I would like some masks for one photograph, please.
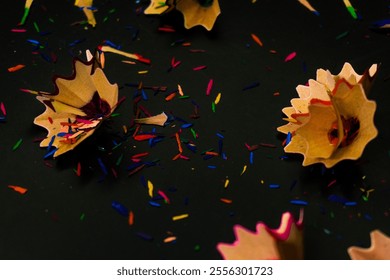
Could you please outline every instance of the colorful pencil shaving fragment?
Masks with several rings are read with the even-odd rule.
[[[25,65],[23,64],[18,64],[18,65],[11,67],[8,68],[8,72],[15,72],[25,67]]]
[[[292,60],[296,57],[297,53],[295,52],[293,52],[288,55],[286,57],[284,61],[287,62]]]
[[[252,33],[251,36],[254,41],[260,46],[262,47],[263,45],[263,43],[257,35]]]
[[[343,0],[344,3],[348,11],[354,19],[357,19],[358,17],[356,13],[355,9],[352,5],[349,0]]]
[[[24,9],[24,13],[22,18],[19,24],[20,25],[24,25],[27,18],[29,14],[30,8],[33,2],[33,0],[26,0]]]
[[[307,0],[298,0],[299,2],[313,13],[317,16],[321,15],[320,14]]]
[[[134,59],[143,63],[147,64],[151,64],[151,63],[150,59],[146,58],[141,55],[137,54],[134,54],[122,51],[109,46],[100,46],[99,49],[104,52],[109,52],[124,56],[129,58]]]
[[[189,217],[189,214],[183,214],[181,215],[173,216],[172,219],[174,221],[181,220]]]
[[[28,189],[23,187],[12,185],[8,185],[8,188],[12,189],[17,192],[21,194],[25,194],[28,190]]]
[[[208,85],[207,84],[206,95],[208,96],[210,95],[213,85],[213,79],[210,79]]]
[[[0,102],[0,109],[1,113],[0,118],[0,122],[5,122],[6,120],[7,113],[6,110],[5,106],[3,102]]]

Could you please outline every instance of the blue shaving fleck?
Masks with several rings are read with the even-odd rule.
[[[129,212],[129,210],[124,206],[118,202],[114,201],[111,204],[112,208],[114,208],[117,212],[123,216],[128,216]]]
[[[250,164],[253,164],[254,160],[254,153],[252,152],[250,152],[250,159],[249,157]]]
[[[46,149],[48,151],[50,151],[52,147],[55,137],[55,135],[53,136],[52,137]]]
[[[290,203],[296,205],[307,206],[308,204],[308,202],[303,200],[290,200]]]
[[[97,158],[99,165],[101,169],[104,174],[104,175],[108,175],[108,172],[106,167],[103,162],[101,158]]]
[[[59,148],[54,148],[56,149],[53,149],[44,155],[44,159],[46,159],[52,156],[58,149]]]
[[[185,129],[193,126],[193,124],[191,123],[186,123],[182,125],[181,124],[181,128]]]
[[[143,187],[144,185],[145,189],[147,187],[147,183],[145,178],[143,174],[142,176],[141,174],[140,181]]]
[[[347,206],[356,206],[357,204],[357,202],[345,202],[344,205]]]
[[[216,133],[216,134],[219,138],[224,139],[224,136],[222,134],[218,133]]]
[[[162,206],[158,203],[153,201],[149,201],[149,204],[154,207],[160,207]]]
[[[259,86],[260,84],[259,82],[255,82],[247,86],[245,86],[242,90],[242,91],[246,91],[247,90],[252,89]]]
[[[289,132],[288,132],[286,140],[286,145],[287,145],[291,142],[292,136],[293,135]]]

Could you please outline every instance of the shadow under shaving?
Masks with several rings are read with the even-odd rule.
[[[160,26],[171,26],[176,30],[176,35],[193,38],[199,36],[197,35],[206,37],[211,40],[218,40],[219,30],[218,17],[213,27],[210,31],[206,30],[203,26],[198,25],[186,30],[184,26],[184,18],[182,13],[175,9],[167,13],[160,15],[146,15],[149,17],[156,17],[160,22]]]
[[[328,198],[331,194],[339,193],[344,199],[353,200],[361,195],[360,187],[364,186],[364,178],[358,161],[346,160],[337,164],[332,168],[327,169],[323,164],[316,164],[302,168],[300,178],[303,185],[313,185],[318,186],[322,196]]]
[[[81,143],[73,150],[61,155],[55,159],[56,163],[56,168],[59,170],[63,170],[72,169],[77,170],[78,165],[80,165],[82,169],[82,175],[81,177],[83,181],[87,181],[94,179],[98,176],[102,179],[108,176],[115,177],[115,173],[117,168],[116,164],[123,150],[121,146],[124,145],[128,138],[120,133],[112,127],[112,121],[106,120],[101,125],[92,135]]]

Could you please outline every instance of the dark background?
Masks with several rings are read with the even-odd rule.
[[[26,33],[12,33],[23,14],[24,1],[8,1],[1,10],[1,83],[0,100],[7,108],[7,121],[0,124],[0,259],[221,259],[215,244],[234,241],[232,228],[236,223],[254,230],[257,222],[262,221],[272,227],[278,227],[283,212],[291,211],[296,218],[300,207],[290,203],[290,199],[301,199],[310,203],[305,208],[304,250],[306,259],[348,259],[347,248],[353,245],[370,246],[369,232],[376,228],[390,235],[389,143],[390,37],[384,32],[376,32],[370,29],[372,22],[389,17],[389,0],[351,1],[361,16],[361,20],[353,20],[341,0],[324,1],[310,0],[311,4],[320,12],[320,16],[314,15],[295,0],[283,1],[263,0],[219,1],[222,11],[211,33],[200,27],[184,30],[182,14],[176,11],[161,17],[136,13],[138,8],[147,7],[148,1],[95,1],[97,26],[93,28],[75,22],[84,21],[84,14],[70,1],[35,0],[25,25]],[[302,168],[300,155],[283,160],[283,137],[275,131],[283,123],[281,109],[288,106],[291,98],[297,97],[295,87],[314,77],[317,68],[329,69],[333,74],[339,73],[344,62],[350,62],[359,74],[374,63],[382,63],[369,98],[378,102],[375,123],[379,131],[378,137],[369,143],[360,161],[346,161],[326,171],[320,164]],[[128,52],[141,54],[152,61],[151,65],[122,63],[123,57],[107,53],[105,72],[110,82],[118,84],[120,97],[125,96],[126,100],[117,111],[120,115],[112,119],[75,150],[56,159],[43,160],[45,152],[34,139],[46,136],[45,130],[33,124],[33,119],[44,111],[44,106],[19,88],[47,91],[53,91],[52,75],[56,74],[68,76],[72,73],[72,56],[83,58],[86,49],[94,49],[108,39]],[[142,82],[146,85],[163,85],[169,88],[164,94],[145,90],[149,98],[140,103],[154,115],[165,111],[192,123],[200,138],[194,140],[188,128],[180,136],[197,144],[197,154],[184,148],[184,153],[191,160],[171,160],[177,153],[176,141],[172,136],[180,129],[181,121],[176,121],[164,128],[155,127],[164,140],[150,148],[147,142],[136,142],[121,129],[124,124],[129,128],[134,117],[133,98],[136,89],[125,84]],[[158,163],[130,177],[126,168],[132,164],[130,156],[142,152],[150,152],[145,161]],[[159,200],[160,208],[151,206],[147,191],[142,182],[148,180],[170,197],[171,205]],[[218,133],[224,135],[223,146],[227,161],[219,157],[204,161],[201,151],[211,149],[218,150]],[[115,200],[134,212],[135,224],[129,227],[127,220],[110,206]],[[255,151],[252,165],[245,144],[273,143],[277,148],[262,147]],[[175,90],[179,83],[189,99],[164,100],[166,94]],[[111,172],[105,177],[97,162],[101,158],[109,170],[113,166],[119,175],[115,178]],[[9,189],[7,185],[18,185],[29,189],[24,196]],[[328,199],[332,197],[357,202],[357,206],[346,206]],[[177,69],[167,73],[172,57],[183,62]],[[158,32],[158,27],[165,24],[175,27],[175,33]],[[26,64],[24,69],[10,74],[6,69],[17,64]],[[194,107],[193,101],[199,105],[200,119],[190,119]],[[212,113],[211,104],[219,91],[223,94],[221,100]],[[205,92],[209,79],[215,80],[212,92],[208,97]],[[37,52],[27,39],[38,40],[43,47]],[[367,201],[362,200],[362,189],[374,189]],[[261,48],[250,37],[251,32],[260,37],[264,44]],[[189,213],[188,219],[172,222],[172,216]],[[298,54],[290,63],[283,60],[294,50]],[[244,92],[242,88],[258,81],[260,86]],[[175,243],[162,242],[170,234],[178,237]],[[181,39],[192,44],[188,47],[171,44]],[[17,150],[11,150],[20,137],[24,140]],[[82,169],[80,178],[74,171],[80,161]],[[200,71],[191,70],[198,65],[206,65],[207,69]],[[189,49],[204,49],[205,53],[191,53]],[[231,204],[220,202],[221,197],[233,200]],[[138,233],[149,235],[153,240],[142,239]],[[58,57],[56,61],[46,60],[52,53]],[[280,184],[280,189],[270,189],[269,184]],[[231,181],[228,188],[223,188],[226,177]],[[112,151],[114,140],[122,145]],[[124,160],[116,167],[116,162],[122,154]],[[244,165],[248,166],[247,171],[240,177]],[[34,21],[40,27],[41,34],[34,27]],[[142,70],[149,70],[146,75],[137,74]],[[143,131],[150,131],[153,127],[143,127]],[[346,31],[346,36],[336,39]],[[335,184],[327,187],[335,179]]]

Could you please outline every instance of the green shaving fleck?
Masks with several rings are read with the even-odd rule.
[[[18,149],[21,144],[23,140],[21,137],[15,144],[12,149],[14,152],[17,148]]]

